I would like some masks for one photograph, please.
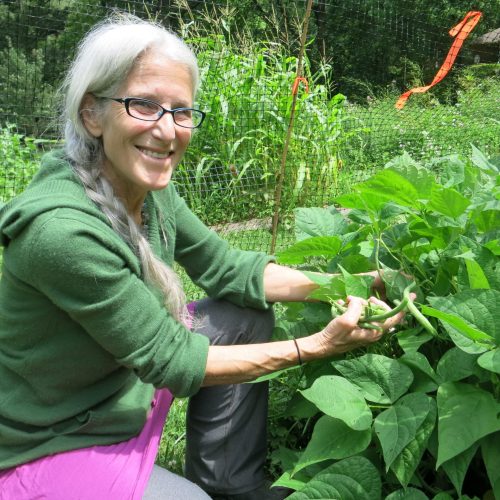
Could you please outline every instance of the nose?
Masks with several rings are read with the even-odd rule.
[[[168,113],[163,114],[160,119],[156,121],[153,130],[153,134],[156,138],[166,142],[173,141],[176,136],[176,126],[173,117],[172,113]]]

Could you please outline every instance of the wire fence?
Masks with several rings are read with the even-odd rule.
[[[443,154],[468,153],[471,143],[493,156],[500,153],[500,91],[499,74],[500,46],[500,7],[493,1],[482,10],[482,18],[462,47],[447,78],[426,93],[412,95],[403,110],[394,108],[400,94],[412,87],[429,84],[440,67],[453,41],[448,32],[470,9],[466,2],[433,2],[426,11],[408,2],[372,0],[318,0],[313,3],[305,49],[304,78],[298,86],[295,120],[286,161],[283,188],[279,206],[274,201],[292,103],[292,88],[297,76],[297,64],[307,0],[215,1],[174,0],[155,1],[91,0],[76,2],[69,0],[4,0],[0,7],[0,21],[3,28],[0,37],[0,150],[3,156],[0,172],[0,197],[4,202],[23,189],[38,167],[39,155],[48,148],[59,146],[57,88],[79,40],[92,25],[116,9],[159,21],[184,37],[197,53],[203,82],[196,103],[209,117],[195,136],[174,180],[181,195],[204,221],[237,246],[248,249],[270,250],[273,215],[280,214],[276,237],[278,250],[292,240],[293,209],[300,206],[325,206],[333,204],[336,196],[384,165],[393,156],[406,152],[426,163]]]

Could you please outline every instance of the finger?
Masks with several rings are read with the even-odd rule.
[[[381,300],[376,297],[373,296],[368,299],[368,303],[369,302],[379,306],[388,311],[392,309],[391,308],[388,304]]]
[[[352,301],[360,302],[362,306],[366,306],[367,305],[367,301],[361,297],[349,295],[346,300],[349,304]]]
[[[362,338],[363,343],[370,343],[378,341],[383,336],[385,332],[382,328],[380,329],[374,329],[362,328],[364,329],[360,330],[360,335]]]
[[[346,326],[350,329],[354,328],[358,323],[364,308],[366,301],[358,297],[348,296],[347,299],[347,309],[345,313],[341,317]]]
[[[405,311],[401,311],[394,316],[386,320],[382,326],[383,329],[390,332],[395,330],[398,325],[402,322],[406,314],[406,312]]]

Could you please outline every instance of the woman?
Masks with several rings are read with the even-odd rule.
[[[350,297],[347,312],[327,325],[322,331],[295,341],[268,342],[273,328],[272,302],[302,300],[316,286],[300,272],[276,265],[263,253],[233,251],[190,212],[169,180],[187,148],[193,129],[201,125],[205,113],[192,108],[199,78],[195,57],[183,42],[160,26],[127,15],[98,24],[82,41],[64,84],[64,150],[48,154],[28,189],[0,210],[0,237],[5,250],[0,295],[0,499],[58,498],[171,498],[180,499],[213,498],[283,498],[282,494],[264,487],[265,433],[267,402],[267,384],[240,384],[276,370],[327,357],[380,339],[381,333],[356,327],[364,301]],[[191,397],[188,411],[186,480],[154,465],[154,456],[172,396]],[[170,266],[175,259],[210,297],[195,304],[198,332],[191,332],[180,282]],[[382,325],[385,331],[401,320],[400,314]]]

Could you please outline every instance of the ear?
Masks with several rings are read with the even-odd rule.
[[[85,127],[90,134],[96,138],[101,137],[102,135],[102,127],[100,118],[96,110],[96,99],[92,94],[87,93],[84,97],[81,104],[80,109],[80,113],[82,121]]]

